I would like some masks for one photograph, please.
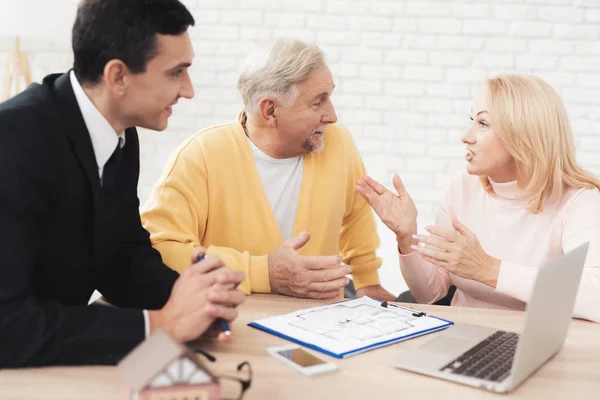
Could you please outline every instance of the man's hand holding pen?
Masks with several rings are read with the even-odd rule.
[[[228,324],[237,318],[237,308],[245,299],[245,294],[235,289],[237,285],[244,280],[245,274],[240,271],[233,271],[226,267],[220,258],[210,256],[205,258],[203,249],[197,249],[193,256],[194,264],[183,272],[175,284],[167,304],[160,310],[149,311],[151,333],[158,329],[162,329],[169,333],[172,337],[182,343],[193,340],[203,335],[210,336],[218,336],[219,340],[226,341],[230,340]]]

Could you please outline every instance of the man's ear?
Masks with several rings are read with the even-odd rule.
[[[103,77],[106,84],[110,91],[120,96],[124,95],[126,91],[127,85],[127,78],[130,73],[128,68],[123,61],[117,59],[113,59],[106,64],[104,68]]]
[[[268,127],[272,128],[277,126],[277,113],[279,106],[276,100],[270,97],[261,99],[259,106],[259,113],[262,119]]]

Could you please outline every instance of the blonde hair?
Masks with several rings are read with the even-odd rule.
[[[272,96],[283,102],[286,107],[292,104],[297,95],[297,85],[308,78],[314,71],[325,65],[325,59],[322,50],[316,46],[307,44],[297,40],[279,39],[264,46],[249,56],[245,62],[244,69],[239,78],[237,86],[242,96],[245,107],[248,114],[257,114],[260,100],[265,97]]]
[[[564,105],[555,90],[543,80],[534,76],[524,75],[501,75],[487,80],[489,111],[495,133],[501,138],[511,156],[516,160],[519,184],[531,198],[527,208],[535,214],[543,211],[545,203],[558,201],[562,198],[564,187],[581,188],[600,188],[600,180],[579,166],[576,162],[572,131]],[[488,177],[484,176],[480,178],[484,188],[490,193],[494,193]]]

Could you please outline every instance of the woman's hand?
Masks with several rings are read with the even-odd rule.
[[[368,176],[358,180],[356,184],[356,189],[375,211],[385,225],[394,232],[399,240],[407,238],[411,240],[411,235],[416,233],[417,226],[416,222],[417,210],[412,199],[406,190],[399,176],[394,173],[393,182],[397,195],[388,190],[382,185]]]
[[[436,227],[425,227],[432,236],[414,235],[413,239],[417,240],[418,244],[422,243],[426,246],[412,245],[412,249],[421,255],[425,260],[458,276],[480,282],[495,288],[497,284],[500,264],[500,260],[494,258],[484,252],[476,236],[457,220],[453,219],[453,225],[456,231],[448,230]]]

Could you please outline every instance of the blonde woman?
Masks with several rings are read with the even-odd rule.
[[[357,190],[369,203],[382,220],[397,236],[401,271],[415,299],[421,303],[432,303],[443,297],[453,284],[457,288],[450,305],[524,310],[529,297],[539,265],[589,241],[590,246],[574,310],[574,317],[600,322],[600,181],[577,165],[571,129],[564,106],[556,92],[544,81],[536,77],[516,75],[506,75],[488,79],[482,94],[475,102],[472,109],[472,125],[462,138],[466,148],[467,171],[452,181],[442,197],[434,226],[425,228],[429,235],[417,234],[417,209],[397,174],[392,178],[397,196],[367,176],[357,182]]]

